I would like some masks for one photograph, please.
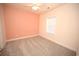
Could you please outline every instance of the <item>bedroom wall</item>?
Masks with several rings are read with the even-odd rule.
[[[72,50],[75,51],[77,50],[77,46],[78,36],[78,19],[79,21],[78,16],[79,18],[78,14],[79,10],[78,11],[79,5],[79,4],[67,4],[63,5],[51,11],[40,15],[40,28],[39,26],[40,31],[39,31],[41,36],[42,36],[49,39],[49,40],[53,40],[52,41],[57,43],[65,47],[67,47],[67,48]],[[48,17],[52,16],[50,17],[55,16],[56,18],[56,29],[54,34],[50,34],[46,32],[46,20]]]
[[[35,14],[31,12],[25,11],[27,10],[20,9],[10,6],[3,6],[5,7],[4,12],[5,10],[4,14],[5,12],[5,20],[6,32],[7,40],[14,38],[22,37],[32,35],[38,34],[39,25],[38,27],[39,23],[39,15]]]

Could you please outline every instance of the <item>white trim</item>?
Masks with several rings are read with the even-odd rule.
[[[47,36],[40,34],[39,33],[40,36],[45,38],[49,40],[58,44],[66,48],[75,52],[76,50],[77,49],[73,49],[72,47],[69,47],[65,45],[63,45],[55,40],[51,40],[51,38]]]
[[[6,35],[4,34],[6,34],[5,30],[4,17],[4,13],[3,9],[4,9],[2,4],[0,4],[1,7],[0,8],[1,8],[0,13],[1,13],[0,18],[0,36],[1,34],[0,41],[0,50],[3,49],[6,43]]]
[[[7,42],[12,41],[18,40],[31,37],[38,36],[38,34],[33,34],[35,35],[32,35],[20,37],[9,39],[8,38]]]

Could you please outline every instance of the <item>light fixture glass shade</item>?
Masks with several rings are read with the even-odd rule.
[[[37,6],[32,6],[32,9],[36,11],[36,10],[41,9]]]

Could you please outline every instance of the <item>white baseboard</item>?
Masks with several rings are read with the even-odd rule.
[[[38,36],[38,34],[34,34],[36,35],[32,35],[20,37],[9,39],[8,38],[7,42],[12,41],[18,40],[26,38]]]
[[[50,37],[43,35],[39,34],[40,36],[45,38],[49,40],[58,44],[70,50],[75,51],[77,50],[71,47],[65,46],[67,45],[62,45],[62,44],[56,41],[51,39]]]

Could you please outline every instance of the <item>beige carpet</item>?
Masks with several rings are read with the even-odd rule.
[[[77,54],[75,52],[63,47],[59,45],[44,38],[39,36],[35,36],[37,37],[33,37],[25,39],[24,39],[13,41],[7,43],[5,49],[3,49],[2,53],[1,51],[2,54],[0,55],[9,56],[74,56]]]

